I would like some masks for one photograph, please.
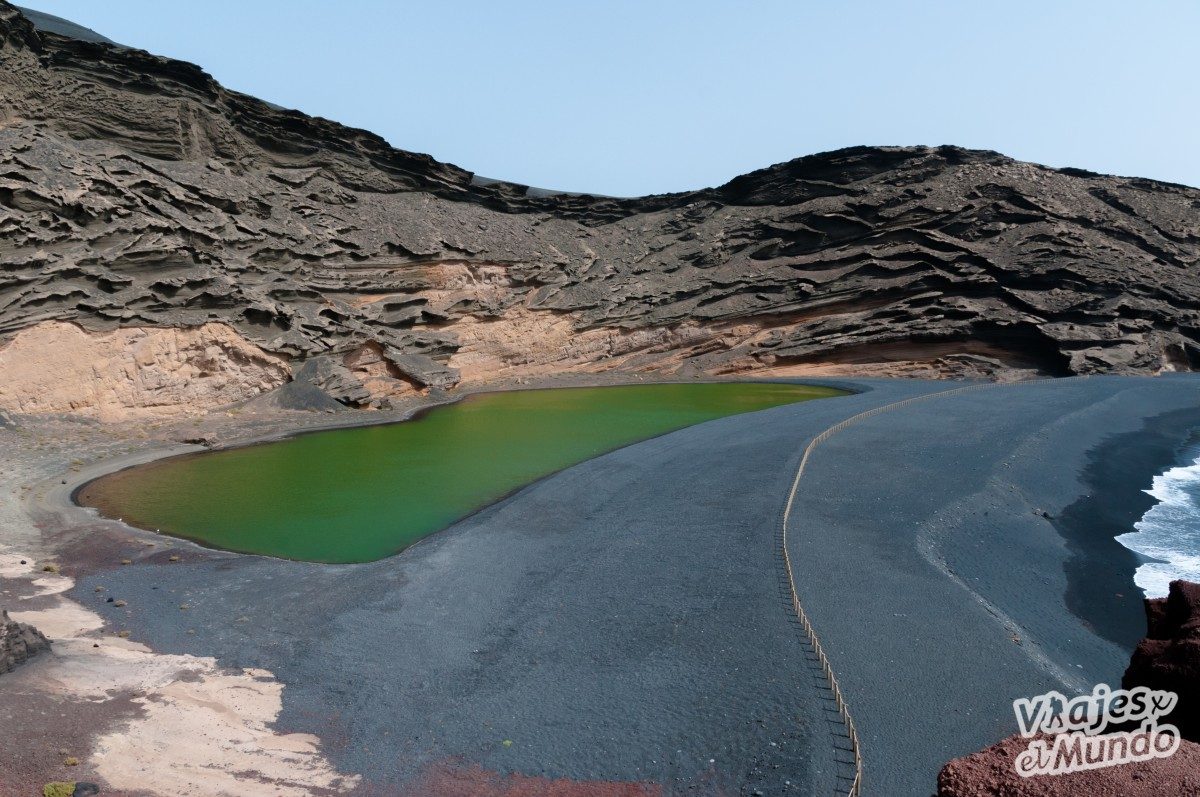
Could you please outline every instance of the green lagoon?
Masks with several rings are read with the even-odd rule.
[[[306,434],[277,442],[173,458],[107,475],[83,487],[77,500],[133,525],[194,540],[210,547],[293,559],[333,563],[367,562],[387,557],[541,477],[622,446],[705,421],[796,402],[843,394],[832,388],[774,383],[705,383],[532,390],[477,394],[403,422]]]

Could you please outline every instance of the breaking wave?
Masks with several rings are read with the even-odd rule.
[[[1200,583],[1200,456],[1196,456],[1191,464],[1174,467],[1155,477],[1151,488],[1145,492],[1158,500],[1135,525],[1136,531],[1117,536],[1117,540],[1130,549],[1152,560],[1144,563],[1136,570],[1135,581],[1148,597],[1161,597],[1167,594],[1169,582],[1178,578]]]

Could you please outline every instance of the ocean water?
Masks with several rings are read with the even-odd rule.
[[[1166,596],[1170,581],[1181,578],[1200,583],[1200,452],[1192,448],[1187,456],[1190,463],[1173,467],[1154,478],[1151,488],[1145,492],[1158,500],[1135,525],[1136,531],[1120,535],[1117,539],[1127,548],[1158,561],[1145,562],[1136,570],[1135,581],[1148,597]]]

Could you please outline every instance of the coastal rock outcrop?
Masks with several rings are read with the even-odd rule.
[[[1147,635],[1137,646],[1122,680],[1123,688],[1140,686],[1177,693],[1180,701],[1167,719],[1179,729],[1185,739],[1200,743],[1200,584],[1178,580],[1170,583],[1168,597],[1146,600],[1146,609],[1148,628]]]
[[[1020,377],[1033,374],[1140,373],[1194,369],[1200,362],[1200,190],[1171,184],[1020,163],[997,153],[949,147],[858,147],[805,157],[741,176],[715,189],[629,199],[558,193],[487,179],[432,158],[392,148],[382,138],[229,91],[196,66],[100,41],[86,41],[35,28],[16,8],[0,0],[0,344],[46,322],[71,323],[91,333],[223,324],[259,350],[317,377],[312,384],[348,407],[384,406],[393,397],[469,383],[567,372],[798,375],[816,372]],[[96,412],[90,386],[65,403]],[[151,400],[155,412],[185,410]],[[188,403],[188,391],[163,391]],[[213,377],[239,380],[237,369]]]
[[[1031,740],[1015,735],[979,752],[951,761],[939,772],[936,797],[1162,797],[1200,794],[1200,744],[1184,741],[1171,757],[1118,765],[1107,768],[1056,775],[1039,775],[1028,778],[1019,777],[1014,770],[1014,762]]]
[[[1138,644],[1122,680],[1122,688],[1144,687],[1174,692],[1180,697],[1177,706],[1164,720],[1178,729],[1183,737],[1179,749],[1169,757],[1061,775],[1045,775],[1021,778],[1013,765],[1030,740],[1015,734],[982,751],[948,762],[939,773],[937,797],[1075,797],[1082,794],[1098,797],[1159,797],[1163,795],[1200,795],[1200,701],[1200,584],[1179,580],[1170,584],[1168,597],[1145,600],[1148,624],[1147,636]]]
[[[31,626],[11,620],[6,611],[0,609],[0,674],[8,673],[42,651],[50,649],[50,641],[40,632]]]

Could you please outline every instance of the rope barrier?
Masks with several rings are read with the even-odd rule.
[[[804,451],[789,493],[782,518],[782,553],[794,612],[798,619],[820,664],[850,742],[855,774],[847,793],[848,797],[860,797],[863,779],[863,764],[860,744],[856,728],[828,658],[812,623],[800,602],[788,546],[788,526],[799,484],[814,450],[835,434],[865,419],[928,399],[948,397],[979,389],[1003,386],[995,383],[983,383],[913,397],[871,409],[850,417],[826,429],[810,441]],[[1006,384],[1021,385],[1057,381],[1054,377]]]

